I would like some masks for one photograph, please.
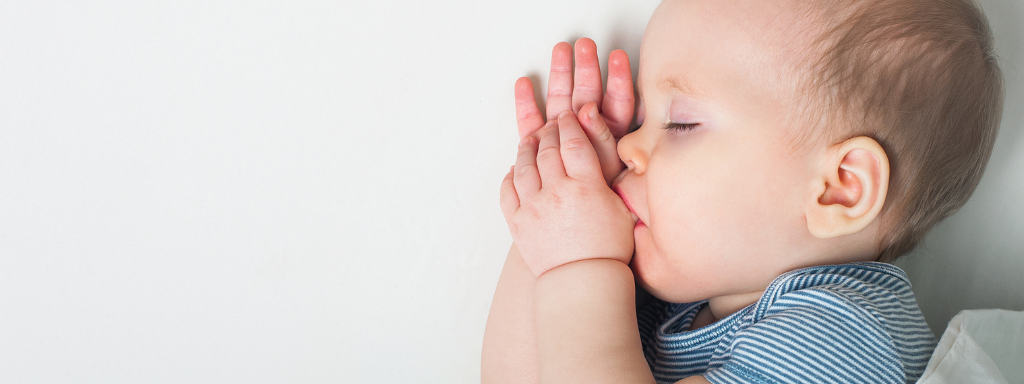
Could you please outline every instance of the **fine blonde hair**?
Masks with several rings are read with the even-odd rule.
[[[820,108],[825,121],[834,122],[822,134],[832,143],[858,136],[872,137],[884,148],[890,162],[890,179],[886,201],[881,214],[879,261],[890,262],[912,250],[932,226],[955,212],[965,204],[978,184],[990,156],[1001,118],[1003,102],[1002,75],[993,52],[993,37],[984,13],[970,0],[828,0],[814,3],[824,26],[812,50],[817,58],[811,61],[808,92]]]

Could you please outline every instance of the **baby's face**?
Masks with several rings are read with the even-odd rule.
[[[655,296],[673,302],[688,302],[714,297],[762,290],[780,273],[806,265],[810,236],[803,213],[815,174],[810,156],[818,149],[793,144],[801,128],[787,123],[795,106],[796,74],[787,48],[807,43],[782,31],[793,18],[772,9],[785,8],[764,0],[729,1],[665,0],[649,22],[642,44],[638,82],[642,104],[642,126],[619,141],[618,153],[629,168],[618,177],[615,187],[640,220],[634,230],[636,248],[631,266],[640,283]]]

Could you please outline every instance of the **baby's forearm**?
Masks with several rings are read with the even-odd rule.
[[[510,383],[520,383],[533,384],[539,382],[539,366],[536,327],[534,313],[534,292],[536,280],[523,260],[515,244],[510,247],[492,302],[485,330],[481,360],[481,382],[485,384]]]
[[[537,279],[535,292],[538,348],[539,354],[541,383],[653,383],[654,379],[644,357],[637,325],[635,306],[634,280],[630,268],[622,262],[608,259],[588,259],[565,264],[546,272]]]

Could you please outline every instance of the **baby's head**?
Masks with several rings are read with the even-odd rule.
[[[666,0],[655,11],[645,33],[640,56],[638,129],[621,139],[617,150],[629,169],[616,180],[616,188],[640,220],[634,231],[636,250],[631,266],[644,288],[663,300],[682,302],[760,291],[782,272],[802,267],[870,260],[890,261],[911,250],[931,227],[963,205],[976,187],[991,151],[1002,109],[1001,76],[992,53],[992,37],[984,17],[969,0],[764,1],[760,0],[720,1]]]

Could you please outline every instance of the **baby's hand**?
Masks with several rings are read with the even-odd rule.
[[[531,272],[538,277],[545,272],[558,266],[579,260],[599,258],[614,259],[628,264],[632,256],[634,243],[632,233],[635,222],[621,199],[608,186],[603,177],[597,153],[572,112],[565,111],[554,121],[550,121],[534,134],[526,136],[520,143],[516,164],[503,180],[501,188],[501,207],[513,238]]]
[[[632,77],[628,56],[623,50],[615,50],[609,54],[607,92],[602,96],[601,72],[594,42],[587,38],[580,38],[575,44],[575,72],[573,65],[574,47],[564,42],[556,44],[552,51],[547,100],[547,120],[553,120],[565,111],[573,111],[579,115],[580,123],[595,148],[606,182],[610,183],[624,168],[616,150],[617,140],[626,134],[634,114],[634,98]],[[520,137],[526,137],[545,124],[545,119],[541,114],[535,98],[533,85],[529,78],[521,77],[515,83],[515,98],[517,119]]]

